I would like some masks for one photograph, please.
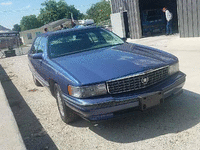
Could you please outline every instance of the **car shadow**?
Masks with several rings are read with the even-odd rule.
[[[88,122],[80,121],[72,125],[77,126],[83,127],[84,126],[89,126],[89,129],[100,136],[110,141],[121,143],[128,143],[140,141],[164,135],[171,133],[178,133],[186,130],[196,125],[200,122],[200,95],[196,93],[187,90],[183,90],[182,94],[176,97],[167,98],[164,103],[159,106],[153,108],[143,112],[138,113],[137,115],[133,115],[126,118],[116,119],[118,120],[112,120],[100,123],[95,125]]]
[[[42,126],[39,121],[31,110],[30,108],[25,101],[22,96],[17,89],[10,78],[0,64],[0,80],[4,89],[6,95],[10,106],[14,115],[16,121],[23,140],[27,149],[30,150],[37,150],[41,149],[43,150],[47,149],[50,150],[54,150],[58,149],[53,141],[47,133]]]

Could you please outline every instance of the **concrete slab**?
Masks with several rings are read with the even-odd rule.
[[[25,146],[20,133],[16,122],[10,107],[6,97],[2,86],[0,82],[0,149],[3,150],[10,150],[14,149],[19,150],[26,150]]]
[[[179,34],[173,34],[175,35],[165,36],[166,35],[150,37],[138,39],[128,39],[127,42],[140,44],[150,46],[156,48],[158,48],[162,50],[168,51],[181,50],[179,51],[190,50],[194,51],[196,50],[200,50],[200,39],[199,37],[193,38],[181,38],[180,39]]]

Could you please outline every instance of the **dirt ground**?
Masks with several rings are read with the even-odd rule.
[[[192,40],[181,39],[180,41],[177,35],[173,36],[167,37],[157,37],[138,40],[128,40],[132,42],[143,44],[159,48],[174,54],[180,59],[180,69],[187,74],[187,80],[185,85],[183,94],[178,97],[167,99],[164,104],[139,114],[130,116],[126,118],[104,122],[99,124],[93,124],[81,119],[70,125],[68,125],[61,121],[55,100],[45,87],[36,87],[33,82],[31,73],[28,67],[28,60],[26,55],[13,57],[11,58],[0,59],[0,79],[4,88],[24,141],[28,150],[41,150],[46,149],[53,150],[57,149],[64,150],[70,149],[77,150],[95,150],[93,149],[102,150],[149,150],[153,149],[162,150],[188,150],[186,149],[195,150],[200,149],[200,89],[200,79],[199,81],[200,67],[199,59],[200,53],[200,39],[198,38]],[[184,44],[189,41],[190,44]],[[193,41],[196,45],[192,44]]]

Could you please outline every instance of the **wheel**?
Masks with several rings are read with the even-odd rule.
[[[33,80],[35,85],[38,86],[42,86],[38,80],[36,79],[34,75],[33,76]]]
[[[64,122],[68,124],[69,123],[74,122],[78,117],[77,113],[76,115],[75,112],[73,110],[66,106],[66,105],[61,95],[62,95],[62,92],[59,85],[56,83],[55,82],[54,89],[54,93],[57,103],[58,108],[61,118]]]

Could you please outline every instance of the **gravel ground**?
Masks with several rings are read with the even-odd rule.
[[[181,44],[182,40],[177,41],[177,36],[170,36],[172,37],[153,38],[138,40],[134,40],[130,41],[152,46],[169,51],[179,57],[181,70],[187,74],[187,80],[183,94],[178,97],[167,99],[164,104],[139,114],[116,120],[109,121],[98,124],[92,124],[82,119],[70,125],[68,125],[61,121],[55,100],[45,87],[36,87],[33,82],[31,73],[28,67],[28,60],[26,55],[2,59],[0,61],[0,79],[4,88],[24,141],[26,145],[27,149],[40,150],[47,149],[54,150],[56,149],[65,150],[69,149],[76,150],[84,149],[91,150],[97,149],[102,150],[110,149],[115,150],[148,150],[152,149],[163,150],[174,150],[185,149],[196,150],[200,149],[200,93],[200,79],[199,81],[200,67],[199,59],[200,53],[200,45],[193,48],[189,45],[188,46],[192,50],[178,49],[178,44]],[[174,40],[177,47],[170,48],[169,44],[173,46]],[[196,39],[200,42],[200,39]]]

